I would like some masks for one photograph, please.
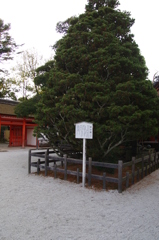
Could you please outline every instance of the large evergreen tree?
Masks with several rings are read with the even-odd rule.
[[[130,30],[134,22],[129,13],[120,11],[117,7],[119,2],[115,0],[89,0],[86,6],[86,11],[78,17],[73,17],[63,22],[57,23],[57,30],[64,35],[54,46],[56,52],[55,57],[55,62],[49,72],[42,72],[41,78],[47,74],[47,81],[42,93],[37,109],[36,120],[39,126],[37,131],[45,133],[54,148],[56,142],[62,140],[73,145],[74,149],[81,150],[81,140],[75,139],[74,123],[82,121],[92,122],[94,125],[94,139],[88,141],[87,150],[89,156],[96,160],[106,160],[113,149],[127,141],[136,140],[149,136],[156,133],[158,129],[158,119],[159,101],[156,93],[150,81],[147,80],[148,69],[138,47]]]

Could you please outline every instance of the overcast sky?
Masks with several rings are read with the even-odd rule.
[[[85,6],[87,0],[40,0],[1,0],[0,7],[0,18],[3,19],[5,23],[11,23],[11,29],[10,34],[15,40],[17,44],[25,43],[25,49],[30,49],[34,47],[38,52],[39,54],[43,55],[45,59],[49,59],[53,53],[50,47],[52,45],[62,36],[56,33],[56,22],[67,20],[66,19],[71,16],[80,14],[84,12]],[[146,61],[146,64],[150,72],[149,77],[152,81],[153,76],[159,69],[158,54],[159,56],[158,39],[158,20],[159,0],[150,0],[152,1],[144,0],[120,0],[120,9],[125,10],[131,12],[131,16],[135,19],[135,23],[132,28],[132,32],[135,36],[135,41],[139,46],[141,53],[144,57]]]

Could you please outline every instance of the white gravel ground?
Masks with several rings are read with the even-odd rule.
[[[0,152],[0,240],[65,240],[69,239],[74,240],[78,239],[89,240],[126,240],[130,239],[137,240],[159,240],[159,169],[148,176],[128,190],[120,194],[116,191],[96,191],[82,188],[81,185],[47,177],[37,176],[33,174],[28,175],[27,163],[28,155],[28,149],[10,149],[6,152]]]

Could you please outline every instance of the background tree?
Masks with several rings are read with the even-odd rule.
[[[12,55],[15,51],[17,47],[17,46],[13,39],[9,34],[10,26],[10,24],[4,24],[4,22],[1,18],[0,20],[0,63],[1,63],[6,60],[12,59],[13,57],[13,55]],[[0,69],[1,72],[3,70],[1,69]]]
[[[22,99],[22,100],[15,108],[15,112],[18,117],[26,117],[31,114],[32,115],[34,115],[36,111],[37,107],[37,104],[40,100],[42,92],[46,85],[47,80],[49,76],[49,72],[52,67],[54,67],[54,61],[49,60],[51,61],[48,62],[44,65],[40,67],[35,70],[36,72],[36,76],[34,80],[34,84],[38,90],[36,95],[28,99]]]
[[[122,144],[130,141],[137,140],[156,134],[158,130],[159,108],[159,100],[151,82],[147,78],[148,71],[143,58],[131,32],[131,28],[135,21],[130,17],[130,13],[116,9],[120,2],[113,0],[89,0],[86,6],[86,11],[78,17],[74,17],[70,18],[63,23],[58,23],[57,30],[64,33],[63,37],[54,45],[55,53],[55,62],[47,75],[47,81],[43,89],[38,106],[36,117],[36,121],[38,124],[37,132],[43,132],[49,139],[54,149],[57,142],[62,140],[72,145],[76,151],[81,151],[82,148],[80,140],[75,139],[74,131],[74,123],[82,121],[92,122],[94,125],[94,139],[89,141],[87,147],[88,155],[93,157],[94,160],[110,161],[111,155],[116,148]],[[47,72],[44,72],[44,78]]]
[[[38,86],[34,84],[34,79],[37,75],[36,69],[43,63],[43,57],[39,55],[37,51],[35,49],[31,49],[29,50],[25,50],[21,55],[18,61],[16,66],[13,69],[13,73],[14,77],[12,78],[16,81],[16,85],[19,87],[19,95],[22,99],[23,100],[28,98],[39,93],[39,88]]]
[[[18,54],[21,52],[16,52],[17,48],[18,50],[19,45],[16,44],[14,40],[10,35],[9,32],[10,28],[10,24],[4,24],[4,22],[1,18],[0,21],[0,97],[3,98],[5,97],[10,98],[15,100],[16,99],[16,95],[15,93],[17,90],[17,88],[15,84],[15,80],[10,78],[9,75],[8,71],[5,69],[4,68],[3,64],[5,61],[13,59],[14,53]]]
[[[17,82],[12,79],[8,77],[7,78],[8,74],[7,72],[5,77],[0,77],[0,98],[7,98],[15,100],[17,100],[16,94],[18,91],[16,83]]]

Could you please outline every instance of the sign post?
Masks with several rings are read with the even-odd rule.
[[[86,171],[86,139],[93,139],[93,125],[92,123],[84,122],[79,122],[81,123],[76,123],[75,126],[75,138],[82,139],[83,139],[83,158],[82,175],[82,186],[85,187]]]
[[[82,174],[82,186],[85,187],[86,172],[86,140],[84,137],[83,142],[83,159]]]

